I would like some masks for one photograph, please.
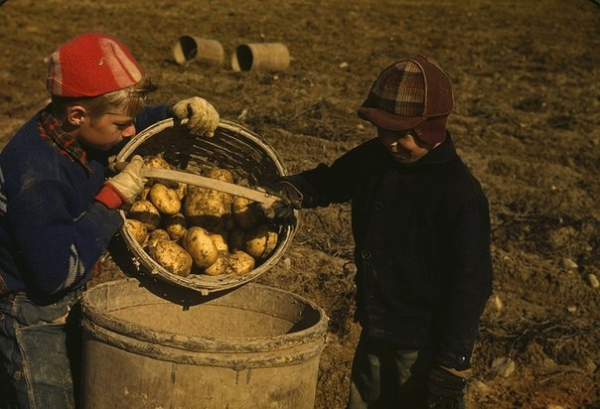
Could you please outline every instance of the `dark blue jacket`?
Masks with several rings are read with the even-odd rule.
[[[42,138],[36,124],[40,117],[38,113],[13,136],[0,154],[0,279],[12,292],[25,291],[31,296],[58,296],[63,293],[83,286],[91,276],[93,268],[113,236],[122,225],[122,219],[116,210],[109,209],[94,199],[101,188],[107,175],[108,156],[116,152],[87,151],[87,159],[91,172],[60,153],[58,149]],[[167,106],[144,110],[136,119],[136,128],[140,130],[167,117]]]
[[[322,165],[289,179],[304,193],[303,207],[327,206],[331,203],[352,201],[352,222],[357,270],[357,317],[366,333],[374,338],[395,343],[406,349],[419,349],[429,345],[436,350],[440,363],[455,368],[467,368],[478,331],[479,319],[492,288],[492,268],[490,250],[490,227],[488,203],[480,185],[458,156],[449,133],[447,139],[414,164],[404,165],[393,160],[377,138],[367,141],[336,160],[331,166]]]

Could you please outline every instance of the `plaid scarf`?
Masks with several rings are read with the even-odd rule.
[[[76,138],[69,134],[63,131],[58,121],[49,111],[49,107],[45,107],[47,108],[41,111],[41,118],[37,123],[38,128],[43,139],[60,150],[60,154],[75,162],[79,162],[83,166],[89,171],[92,172],[91,168],[88,165],[86,152]]]

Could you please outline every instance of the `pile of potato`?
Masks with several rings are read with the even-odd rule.
[[[277,228],[257,211],[252,201],[213,190],[185,184],[154,181],[149,181],[145,189],[126,211],[126,227],[135,239],[156,262],[172,274],[185,277],[191,274],[205,274],[213,276],[228,274],[244,275],[250,272],[261,262],[267,259],[276,247],[278,239]],[[235,184],[234,175],[229,170],[217,167],[207,170],[205,176]],[[144,166],[150,168],[173,169],[161,156],[144,157]]]

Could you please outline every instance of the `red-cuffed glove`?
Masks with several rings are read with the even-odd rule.
[[[135,155],[124,169],[117,175],[107,180],[99,193],[96,197],[97,200],[103,203],[110,208],[116,208],[125,203],[129,203],[133,202],[145,186],[147,179],[142,176],[140,172],[144,162],[141,156]]]

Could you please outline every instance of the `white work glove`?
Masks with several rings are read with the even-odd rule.
[[[128,165],[119,173],[115,176],[107,180],[104,184],[112,187],[122,199],[128,203],[133,202],[143,189],[147,181],[147,179],[142,176],[140,172],[144,163],[143,158],[139,155],[135,155],[131,159]]]
[[[172,114],[179,120],[188,119],[186,126],[192,134],[203,136],[212,137],[219,123],[220,118],[218,113],[214,107],[209,102],[202,98],[198,97],[194,97],[182,100],[173,105],[171,109]]]

